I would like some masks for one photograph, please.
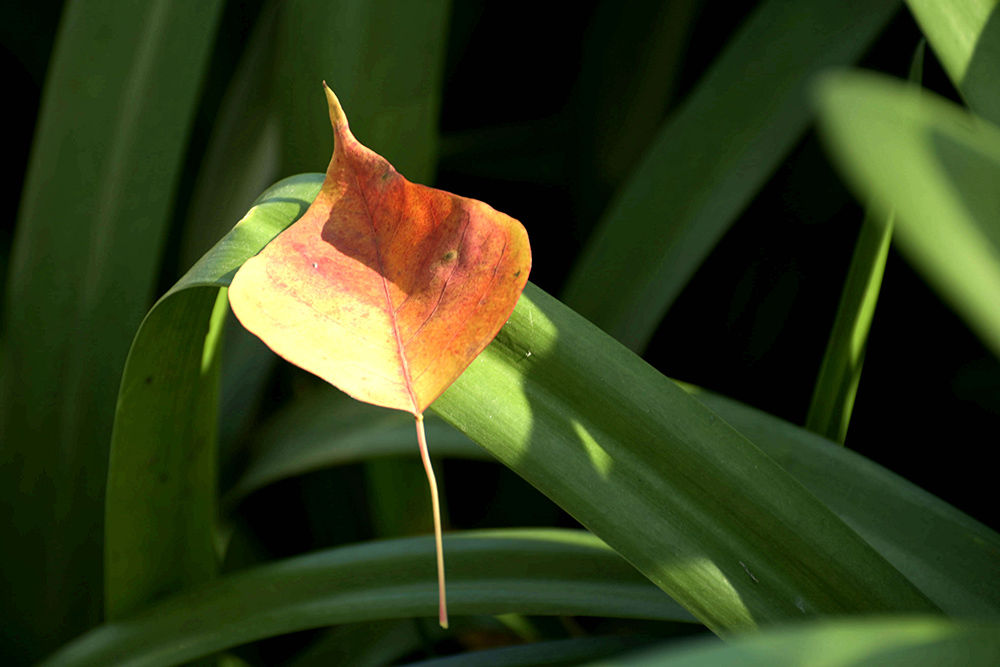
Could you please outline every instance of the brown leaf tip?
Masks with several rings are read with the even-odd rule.
[[[333,91],[329,87],[325,81],[323,81],[323,87],[327,98],[329,110],[329,114],[332,126],[336,129],[340,125],[347,125],[347,119],[339,100]]]

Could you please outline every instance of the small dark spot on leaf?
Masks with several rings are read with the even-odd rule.
[[[152,384],[153,380],[153,376],[146,376],[144,380],[145,384],[148,385]]]
[[[158,477],[159,482],[162,483],[167,483],[169,480],[169,474],[162,472]]]
[[[446,262],[453,261],[457,256],[457,250],[449,250],[443,255],[442,260]]]

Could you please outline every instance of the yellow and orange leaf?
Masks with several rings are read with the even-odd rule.
[[[422,413],[453,382],[496,335],[510,315],[526,283],[532,260],[526,231],[519,222],[484,203],[406,181],[384,158],[360,144],[353,136],[338,99],[324,83],[336,144],[322,189],[306,213],[238,271],[229,290],[230,305],[241,323],[284,359],[315,374],[359,400],[415,414],[419,446],[431,486],[438,543],[442,625],[447,624],[437,493],[423,432]]]

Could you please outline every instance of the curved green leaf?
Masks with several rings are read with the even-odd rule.
[[[815,89],[821,122],[829,148],[851,186],[886,210],[894,206],[897,214],[896,236],[903,252],[997,356],[1000,352],[1000,223],[1000,129],[929,93],[916,94],[901,82],[882,76],[857,71],[833,73],[823,78]]]
[[[761,447],[767,454],[846,522],[945,612],[956,617],[1000,616],[1000,535],[929,493],[857,453],[845,449],[805,429],[731,399],[690,387],[695,397]]]
[[[734,631],[811,615],[886,611],[896,609],[936,609],[849,527],[748,440],[673,383],[561,303],[529,283],[513,315],[493,343],[432,407],[598,535],[716,632]]]
[[[110,452],[105,523],[105,575],[106,609],[109,619],[130,612],[150,602],[211,578],[217,565],[212,531],[216,520],[215,445],[219,336],[228,305],[219,288],[257,248],[283,228],[284,221],[302,214],[309,202],[298,198],[303,183],[310,198],[315,195],[311,179],[287,179],[268,191],[268,198],[254,206],[240,223],[155,304],[136,333],[122,379]]]
[[[432,538],[410,538],[355,545],[304,555],[234,574],[176,596],[143,612],[108,623],[84,635],[45,660],[39,667],[158,667],[178,664],[228,647],[279,634],[339,623],[437,614],[437,596]],[[510,613],[587,615],[693,621],[690,616],[598,539],[584,531],[554,530],[488,531],[447,536],[449,605],[456,615]]]
[[[757,8],[673,117],[663,127],[645,157],[611,205],[576,266],[564,294],[566,303],[633,350],[643,350],[668,308],[715,245],[796,142],[810,120],[806,86],[813,76],[824,68],[852,63],[861,55],[900,5],[897,0],[855,0],[817,3],[812,0],[769,0]]]
[[[113,619],[187,587],[213,578],[217,561],[213,539],[216,516],[216,437],[220,333],[228,309],[224,294],[211,287],[178,299],[172,293],[156,304],[140,327],[126,363],[111,444],[105,512],[105,617]],[[185,327],[190,322],[202,322],[203,328],[194,335]]]

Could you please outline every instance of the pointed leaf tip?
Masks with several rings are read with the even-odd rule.
[[[341,124],[347,124],[346,116],[337,96],[327,84],[324,80],[323,87],[327,98],[329,110],[329,114],[332,126],[336,129]]]

